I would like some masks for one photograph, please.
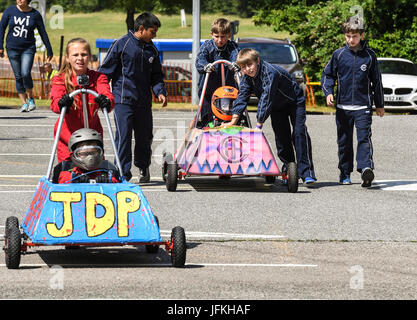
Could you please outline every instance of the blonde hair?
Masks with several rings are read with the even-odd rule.
[[[215,33],[216,34],[220,33],[225,34],[230,34],[232,30],[231,29],[230,21],[224,18],[217,18],[219,19],[214,20],[211,26],[211,33]]]
[[[65,74],[64,81],[65,86],[67,91],[67,93],[71,93],[75,88],[74,84],[72,82],[72,77],[73,73],[72,66],[66,60],[59,73],[60,74],[64,73]],[[91,57],[91,49],[90,45],[85,39],[81,38],[75,38],[68,41],[68,42],[66,46],[66,57],[68,57],[69,53],[69,48],[72,44],[77,43],[85,44],[84,45],[87,50],[89,54],[90,59]]]
[[[249,48],[244,48],[240,51],[239,52],[236,61],[237,64],[241,67],[245,66],[253,62],[257,62],[259,58],[259,53],[255,49]]]

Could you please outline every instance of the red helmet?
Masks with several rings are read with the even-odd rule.
[[[212,96],[211,105],[212,111],[217,118],[221,120],[227,121],[231,121],[232,117],[232,113],[233,101],[237,98],[238,94],[238,90],[231,86],[222,86],[215,90]]]

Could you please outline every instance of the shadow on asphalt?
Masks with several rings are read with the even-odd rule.
[[[217,177],[206,177],[202,178],[193,177],[187,178],[180,184],[189,184],[195,191],[202,192],[242,192],[265,193],[288,193],[288,189],[286,185],[283,184],[281,180],[277,179],[274,183],[266,183],[264,178],[260,177],[233,177],[229,179],[220,179]],[[298,190],[298,193],[310,193],[306,190]]]
[[[29,252],[27,254],[38,254],[45,264],[50,267],[55,266],[60,266],[64,268],[113,268],[117,267],[124,268],[144,268],[142,267],[168,268],[172,267],[170,254],[161,245],[157,253],[147,253],[144,246],[112,247],[106,247],[103,244],[103,247],[88,247],[79,246],[71,249],[67,249],[61,246],[57,248],[51,246],[50,248]],[[197,242],[187,242],[187,251],[195,248],[201,244]],[[190,265],[185,268],[191,268],[204,267],[198,265]],[[20,268],[36,268],[36,266],[23,266]]]

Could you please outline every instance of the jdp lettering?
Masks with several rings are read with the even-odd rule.
[[[85,194],[85,216],[86,232],[88,237],[96,237],[105,233],[114,226],[117,213],[117,231],[119,237],[128,237],[129,233],[129,214],[139,210],[141,203],[137,194],[129,191],[123,191],[116,194],[116,206],[111,198],[104,194],[95,192],[90,192]],[[74,229],[72,211],[72,204],[82,201],[82,194],[79,192],[70,193],[64,192],[50,192],[50,200],[56,202],[61,202],[63,206],[63,223],[59,229],[55,223],[47,223],[46,226],[48,234],[53,237],[60,238],[67,237],[72,234]]]

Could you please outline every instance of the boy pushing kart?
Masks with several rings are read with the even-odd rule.
[[[305,100],[303,92],[293,77],[281,67],[274,65],[260,59],[259,54],[255,49],[245,48],[239,52],[236,62],[244,75],[240,83],[238,98],[233,103],[232,115],[232,120],[224,126],[236,125],[241,115],[245,109],[249,100],[251,93],[255,93],[259,100],[257,112],[257,128],[261,129],[268,117],[271,116],[272,127],[274,131],[277,150],[279,159],[284,163],[282,172],[286,172],[288,163],[295,162],[294,149],[296,154],[298,169],[298,175],[306,185],[314,184],[316,180],[312,158],[311,140],[305,124],[306,119]],[[293,132],[291,132],[291,124],[293,128]]]

